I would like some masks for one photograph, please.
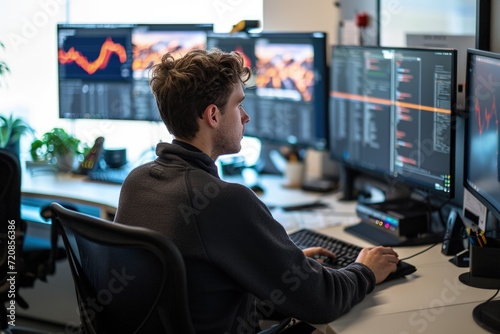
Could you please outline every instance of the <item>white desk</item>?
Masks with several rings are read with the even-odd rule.
[[[460,273],[467,272],[469,268],[459,268],[447,261],[451,258],[442,254],[439,245],[426,252],[405,261],[416,266],[417,271],[403,279],[392,281],[378,285],[373,292],[347,314],[329,324],[328,329],[330,333],[422,333],[423,327],[426,333],[482,333],[481,329],[474,321],[472,317],[472,310],[475,306],[491,297],[496,291],[473,288],[460,283],[458,279]],[[320,231],[363,246],[370,246],[365,242],[343,231],[343,226],[331,227]],[[426,246],[395,248],[402,259],[426,248]],[[439,331],[440,327],[445,330]]]
[[[478,333],[485,332],[472,320],[472,308],[491,297],[495,291],[472,288],[464,285],[458,281],[458,276],[469,268],[458,268],[449,262],[450,257],[442,255],[439,245],[430,250],[406,261],[416,266],[418,271],[406,278],[378,285],[373,292],[347,314],[327,325],[317,325],[327,333],[446,333],[450,332],[463,333]],[[275,218],[283,224],[290,232],[298,228],[307,227],[361,246],[370,246],[369,243],[345,232],[344,226],[358,222],[355,212],[355,202],[342,203],[337,200],[338,194],[324,194],[304,192],[298,189],[288,189],[282,186],[282,177],[264,177],[260,180],[265,191],[261,198],[269,206],[278,206],[310,202],[320,199],[331,204],[331,209],[321,212],[300,212],[284,213],[278,208],[273,211]],[[22,189],[24,195],[42,197],[95,205],[101,208],[103,217],[114,214],[118,201],[120,186],[116,185],[89,181],[79,176],[44,174],[24,177]],[[427,247],[426,246],[396,248],[396,250],[403,259]],[[74,309],[71,309],[71,321],[77,320]],[[238,177],[230,180],[239,183]],[[65,278],[72,285],[70,276]],[[57,282],[59,290],[61,283]],[[42,304],[41,308],[47,308]]]
[[[374,316],[360,315],[355,317],[356,307],[351,311],[349,316],[342,317],[333,323],[327,326],[323,325],[317,327],[327,334],[339,333],[346,334],[362,334],[366,333],[375,334],[419,334],[423,333],[436,334],[446,334],[450,333],[465,334],[479,334],[488,332],[477,325],[472,317],[472,310],[478,304],[474,303],[470,303],[441,307],[426,308],[414,311],[410,311]]]
[[[23,196],[70,202],[83,204],[96,207],[100,209],[102,218],[108,219],[114,215],[118,202],[121,185],[115,184],[101,183],[87,180],[85,176],[81,176],[69,174],[46,172],[38,172],[34,174],[24,171],[22,178],[22,192]]]

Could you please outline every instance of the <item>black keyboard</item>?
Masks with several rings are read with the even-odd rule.
[[[89,180],[118,184],[122,184],[130,172],[130,169],[108,169],[106,170],[99,170],[90,172],[87,176]]]
[[[322,247],[328,249],[336,254],[336,258],[332,260],[331,258],[324,259],[324,263],[326,266],[338,269],[342,268],[354,262],[362,248],[361,247],[324,234],[307,229],[302,229],[289,235],[291,240],[299,247],[303,249],[311,247]],[[390,274],[385,281],[387,281],[408,275],[416,271],[416,267],[403,261],[399,261],[396,272]]]

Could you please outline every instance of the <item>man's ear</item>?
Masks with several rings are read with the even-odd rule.
[[[203,115],[203,118],[208,125],[213,128],[217,127],[220,121],[220,117],[221,115],[220,110],[215,104],[211,104],[205,108]]]

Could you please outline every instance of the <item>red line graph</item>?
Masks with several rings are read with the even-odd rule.
[[[484,116],[481,110],[479,104],[478,98],[475,99],[475,112],[478,122],[479,134],[481,135],[483,132],[484,128],[489,129],[490,123],[493,116],[495,117],[496,132],[498,132],[499,121],[498,118],[496,107],[496,101],[495,97],[493,97],[490,112],[486,107],[484,110]]]
[[[125,62],[127,58],[126,49],[120,44],[114,43],[109,36],[102,45],[99,55],[94,61],[89,61],[87,57],[82,54],[81,52],[76,50],[72,47],[66,52],[63,50],[58,50],[58,59],[61,64],[69,64],[74,62],[90,75],[94,74],[97,70],[106,68],[109,62],[110,57],[114,52],[118,56],[121,63]]]

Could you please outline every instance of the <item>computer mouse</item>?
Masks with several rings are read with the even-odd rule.
[[[397,263],[397,268],[395,272],[389,274],[387,278],[383,281],[385,282],[400,278],[402,278],[415,272],[417,269],[416,267],[408,263],[401,261],[399,261],[398,265]]]

